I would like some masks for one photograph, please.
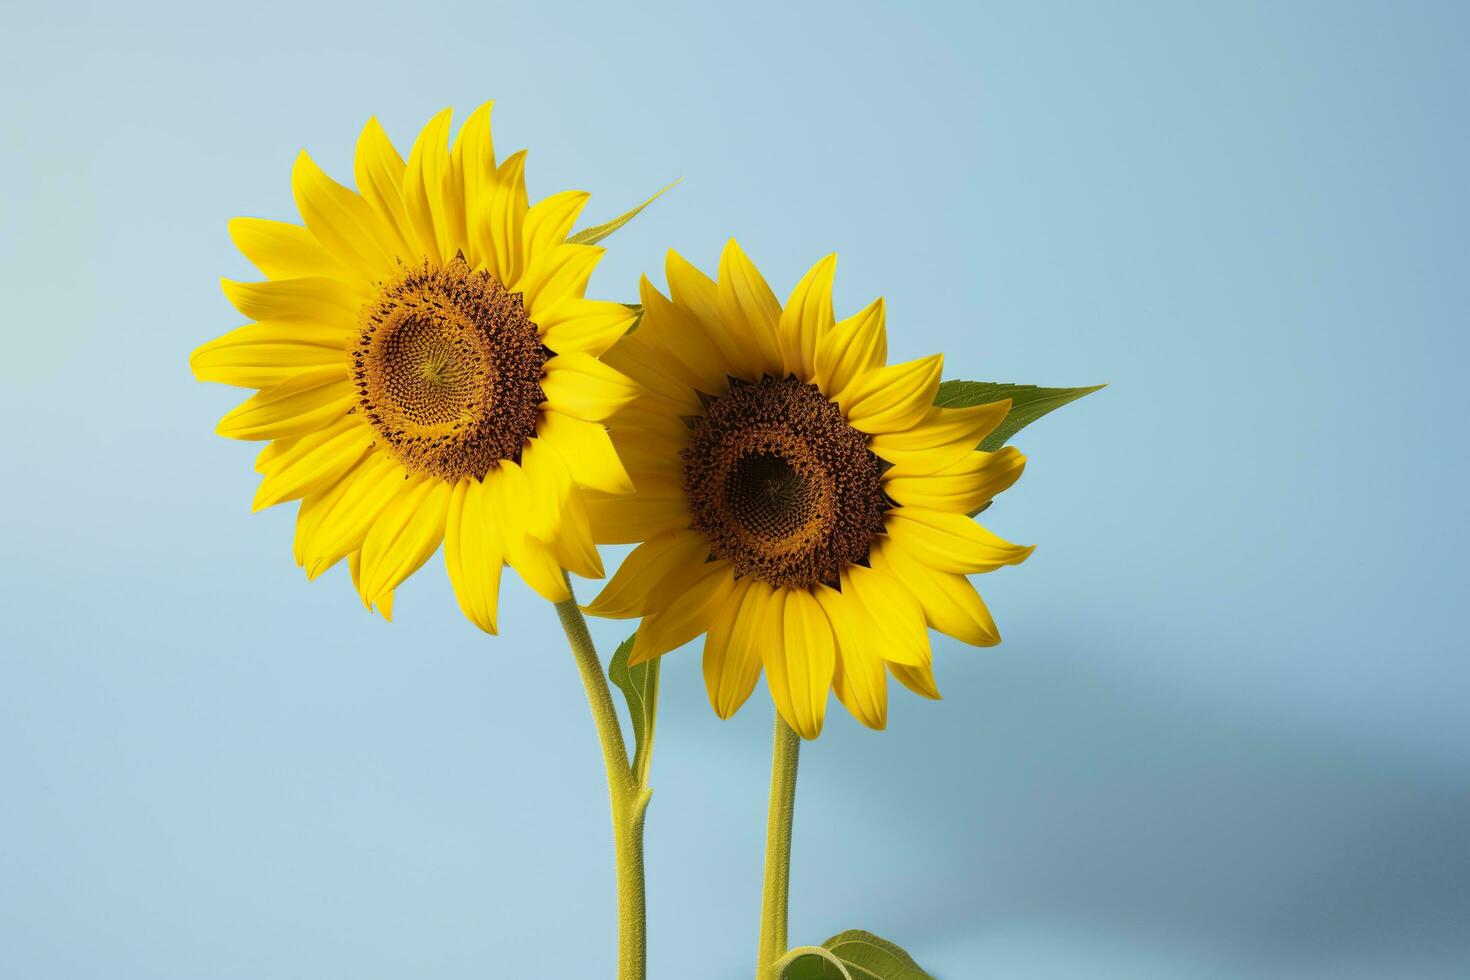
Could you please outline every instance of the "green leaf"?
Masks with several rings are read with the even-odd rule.
[[[570,244],[593,245],[606,238],[626,224],[660,196],[678,184],[677,180],[659,191],[637,207],[609,222],[587,228],[570,236],[566,241]]]
[[[812,948],[812,952],[799,955],[788,964],[781,973],[781,980],[854,980],[853,976],[835,955],[823,949]]]
[[[634,736],[634,755],[631,766],[640,786],[646,785],[647,771],[655,725],[660,665],[662,657],[630,667],[628,661],[636,636],[636,630],[615,651],[608,668],[609,679],[620,689],[627,703]]]
[[[781,980],[935,980],[932,976],[919,967],[907,953],[895,944],[863,930],[849,930],[834,936],[818,947],[802,947],[787,954],[792,958],[781,973]]]
[[[895,944],[863,930],[848,930],[829,939],[822,945],[840,959],[853,980],[933,980],[931,975],[922,970],[906,952]]]
[[[1010,411],[997,429],[978,445],[979,450],[994,451],[1002,447],[1019,431],[1052,411],[1086,395],[1101,389],[1106,385],[1070,388],[1050,388],[1005,383],[952,380],[940,384],[934,405],[942,407],[965,407],[990,403],[1009,398],[1012,402]]]

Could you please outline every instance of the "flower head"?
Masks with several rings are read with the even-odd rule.
[[[562,568],[590,577],[602,576],[582,495],[589,488],[612,496],[632,490],[602,422],[637,393],[632,381],[598,359],[636,320],[628,306],[583,297],[602,248],[567,240],[588,195],[563,191],[529,207],[524,180],[524,150],[496,164],[487,104],[470,116],[451,147],[449,109],[428,122],[405,163],[375,119],[368,122],[356,147],[355,191],[332,180],[302,152],[292,172],[292,186],[303,225],[247,218],[231,221],[231,237],[267,279],[260,282],[223,282],[225,294],[249,323],[195,350],[190,361],[197,379],[259,389],[218,423],[221,436],[268,442],[255,463],[262,476],[255,508],[300,499],[294,554],[312,578],[346,557],[363,602],[390,614],[393,590],[444,545],[445,563],[463,612],[481,628],[495,633],[501,568],[510,563],[535,590],[555,602],[567,598]]]
[[[836,257],[824,258],[804,276],[783,308],[749,258],[731,241],[714,282],[672,251],[666,269],[672,299],[642,280],[643,321],[607,353],[607,362],[640,383],[639,395],[609,419],[609,429],[638,491],[633,496],[590,495],[593,534],[602,542],[640,542],[588,611],[608,617],[642,617],[630,662],[641,663],[704,634],[704,673],[711,704],[725,718],[746,701],[763,669],[778,711],[806,739],[820,734],[829,688],[862,723],[877,729],[886,725],[888,673],[923,696],[936,697],[927,627],[982,647],[1000,642],[994,622],[966,575],[1021,562],[1033,549],[1008,543],[973,522],[972,515],[1019,478],[1025,458],[1013,448],[984,453],[975,447],[1005,418],[1009,402],[954,409],[933,406],[943,364],[939,355],[887,367],[884,305],[881,299],[847,320],[836,322],[830,297]]]

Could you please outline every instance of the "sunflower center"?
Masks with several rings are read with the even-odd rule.
[[[518,461],[525,442],[534,434],[544,394],[540,386],[544,365],[551,354],[541,343],[536,326],[527,318],[520,293],[511,293],[487,271],[472,271],[461,256],[441,268],[425,263],[382,285],[377,297],[363,307],[352,369],[360,408],[390,452],[411,472],[433,475],[452,483],[465,476],[482,478],[503,459]]]
[[[705,415],[694,423],[693,437],[683,451],[685,492],[693,517],[692,528],[707,535],[714,557],[732,562],[736,576],[752,574],[774,586],[804,588],[820,583],[837,586],[842,567],[866,563],[872,538],[883,530],[883,512],[889,505],[881,486],[882,461],[867,447],[867,437],[847,424],[840,412],[814,385],[768,377],[754,384],[732,379],[730,390],[709,400]]]

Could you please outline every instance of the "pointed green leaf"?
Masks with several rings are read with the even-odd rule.
[[[570,236],[566,241],[570,244],[593,245],[606,238],[626,224],[660,196],[678,184],[677,180],[659,191],[637,207],[609,222],[587,228]]]
[[[1057,408],[1100,389],[1106,385],[1070,388],[1050,388],[1005,383],[952,380],[940,384],[934,405],[942,407],[965,407],[990,403],[1009,398],[1012,402],[1010,411],[997,429],[978,445],[978,450],[993,451],[1003,447],[1018,431]]]
[[[640,786],[646,785],[647,771],[656,719],[660,658],[630,667],[628,661],[636,635],[636,631],[618,647],[609,663],[608,678],[620,689],[627,703],[634,736],[634,754],[631,765]]]

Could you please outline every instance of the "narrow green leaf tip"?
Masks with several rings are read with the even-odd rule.
[[[1011,399],[1011,409],[1000,425],[976,447],[981,450],[994,451],[1001,448],[1020,430],[1053,411],[1086,395],[1106,387],[1102,385],[1068,388],[1052,388],[1005,383],[952,380],[940,384],[934,404],[940,407],[967,407]]]
[[[681,181],[675,181],[657,192],[647,200],[633,209],[607,223],[589,227],[570,236],[567,240],[568,244],[591,245],[596,244],[611,235],[625,225],[659,197],[677,185]]]

